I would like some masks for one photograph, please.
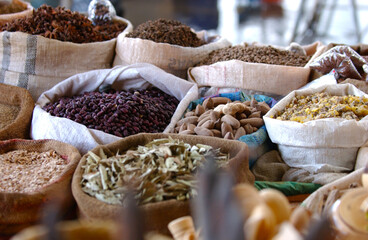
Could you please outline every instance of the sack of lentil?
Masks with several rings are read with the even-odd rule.
[[[97,69],[111,68],[114,56],[116,41],[116,37],[121,30],[116,32],[117,29],[111,26],[111,31],[108,24],[105,28],[101,26],[92,27],[91,21],[85,16],[79,13],[61,8],[54,8],[43,6],[34,11],[33,15],[23,19],[18,19],[0,26],[0,62],[1,66],[0,77],[0,82],[11,85],[22,87],[29,90],[35,102],[41,93],[49,89],[61,81],[75,74]],[[132,29],[131,23],[125,19],[117,17],[115,22],[126,26],[123,31],[127,32]]]
[[[69,143],[74,146],[83,154],[98,145],[110,143],[127,136],[142,132],[164,132],[172,129],[175,123],[180,119],[188,105],[191,101],[198,98],[198,90],[196,85],[174,76],[151,64],[142,63],[128,66],[117,66],[111,69],[95,70],[73,76],[58,84],[41,95],[36,104],[33,114],[31,130],[31,138],[36,139],[54,139]],[[109,86],[113,89],[104,92],[104,88]]]
[[[5,1],[0,1],[0,24],[11,21],[15,19],[17,19],[25,17],[32,15],[33,10],[33,6],[28,2],[20,0],[14,0],[10,1],[4,0]]]
[[[148,21],[138,26],[135,30],[130,33],[123,33],[118,36],[116,47],[116,55],[114,61],[113,66],[144,62],[153,64],[168,72],[185,79],[187,74],[187,69],[198,63],[206,57],[211,51],[230,46],[230,42],[224,38],[219,36],[208,36],[208,32],[204,31],[195,33],[187,26],[178,21],[172,20],[159,19],[155,21]]]
[[[353,170],[355,163],[358,149],[366,143],[368,139],[368,100],[367,95],[350,84],[343,84],[339,85],[327,85],[319,87],[293,91],[275,105],[264,117],[265,124],[271,141],[277,144],[282,158],[291,168],[299,168],[308,172],[311,178],[316,178],[313,182],[324,184],[328,183],[328,179],[324,178],[322,173],[341,176]],[[318,182],[319,179],[324,182]]]
[[[29,134],[32,116],[33,109],[35,104],[29,92],[22,88],[8,85],[0,83],[0,140],[5,140],[18,138],[23,139],[29,138]]]
[[[189,202],[196,194],[196,182],[195,174],[208,156],[212,157],[218,166],[226,169],[233,175],[236,182],[254,183],[254,177],[248,168],[248,149],[245,143],[216,138],[209,138],[202,136],[195,136],[172,134],[147,134],[143,133],[134,135],[104,146],[98,146],[83,156],[73,176],[72,189],[73,195],[77,202],[81,215],[89,219],[108,219],[119,217],[129,186],[133,188],[133,192],[142,212],[144,225],[147,231],[153,230],[168,233],[167,224],[176,218],[190,214]],[[109,160],[101,161],[97,160],[107,158]],[[98,164],[104,162],[108,164]]]
[[[197,65],[188,69],[188,80],[197,84],[199,88],[206,88],[205,91],[218,92],[223,88],[233,88],[259,91],[266,95],[273,94],[284,96],[290,92],[303,86],[309,81],[310,70],[308,66],[309,62],[321,51],[321,43],[317,42],[310,45],[296,47],[293,45],[283,49],[270,46],[250,45],[246,44],[221,49],[212,52],[201,62]]]
[[[48,203],[59,202],[61,211],[68,212],[73,202],[71,190],[71,180],[75,169],[81,157],[77,149],[68,144],[53,140],[23,140],[18,139],[14,140],[0,141],[0,166],[2,174],[0,188],[0,234],[13,234],[21,229],[39,222],[42,217],[42,212]]]

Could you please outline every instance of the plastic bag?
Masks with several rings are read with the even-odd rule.
[[[322,74],[326,74],[334,70],[334,75],[337,80],[341,79],[351,78],[368,81],[368,75],[367,77],[368,69],[368,62],[361,56],[349,46],[337,46],[332,48],[317,58],[310,64],[310,68],[318,71],[322,73]]]

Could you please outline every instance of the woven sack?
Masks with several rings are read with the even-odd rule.
[[[12,3],[16,5],[18,5],[26,9],[22,11],[21,12],[5,14],[0,14],[0,24],[1,24],[12,21],[12,20],[21,18],[29,16],[33,14],[33,6],[28,2],[20,0],[12,0]],[[6,5],[10,3],[9,1],[0,1],[0,6],[2,6]]]
[[[0,154],[15,150],[23,150],[45,152],[43,151],[54,150],[59,154],[69,160],[68,166],[60,176],[57,181],[52,182],[35,192],[31,193],[22,193],[0,192],[0,234],[13,234],[26,227],[33,224],[38,223],[41,219],[43,209],[47,204],[57,200],[60,204],[61,209],[66,211],[72,206],[73,200],[71,192],[71,179],[75,169],[81,157],[77,149],[68,144],[53,140],[22,140],[16,139],[0,142]]]
[[[83,154],[101,144],[109,144],[122,138],[99,130],[88,128],[81,124],[65,118],[52,116],[41,108],[48,103],[55,101],[61,97],[66,96],[73,96],[81,94],[85,92],[96,91],[101,86],[105,84],[111,84],[113,88],[117,90],[146,89],[153,86],[158,88],[168,94],[177,98],[180,102],[176,109],[169,124],[164,131],[171,128],[181,117],[188,105],[191,101],[198,98],[198,90],[196,85],[172,75],[153,65],[144,63],[127,66],[117,66],[111,69],[95,70],[75,75],[58,84],[51,89],[42,94],[36,104],[33,114],[31,130],[31,135],[32,139],[53,139],[68,143],[74,146]]]
[[[53,39],[49,39],[42,36],[29,34],[21,32],[9,32],[5,31],[0,33],[0,64],[1,68],[0,75],[0,83],[4,83],[21,87],[29,90],[35,102],[41,94],[63,80],[73,75],[91,70],[111,68],[116,44],[116,38],[107,41],[78,44],[70,42],[65,42]],[[124,32],[132,31],[132,25],[128,20],[117,17],[118,21],[126,22],[128,25]]]
[[[230,46],[230,42],[224,38],[219,36],[215,36],[207,37],[207,32],[203,31],[197,33],[199,38],[206,42],[206,44],[198,47],[186,47],[164,43],[159,43],[149,40],[137,38],[131,38],[125,37],[126,33],[120,33],[117,39],[116,54],[113,65],[113,66],[120,65],[124,65],[136,63],[150,63],[155,65],[168,72],[185,79],[187,78],[187,69],[195,65],[201,61],[211,52],[218,49]]]
[[[214,63],[210,65],[206,65],[194,67],[188,69],[188,80],[197,83],[199,88],[206,87],[210,87],[205,91],[217,92],[222,88],[231,88],[239,90],[243,89],[257,91],[267,94],[287,95],[290,92],[303,86],[309,81],[310,70],[307,62],[307,65],[303,67],[299,67],[257,63],[251,63],[238,60],[231,60]],[[303,47],[308,56],[312,56],[312,59],[308,62],[310,63],[315,56],[318,56],[321,48],[321,43],[316,42],[314,43]]]
[[[227,167],[234,176],[237,183],[243,182],[254,183],[254,176],[250,171],[248,165],[248,149],[246,144],[238,141],[220,139],[218,138],[209,138],[201,136],[190,136],[174,134],[137,134],[104,146],[98,146],[91,151],[98,154],[101,147],[107,155],[110,156],[118,151],[123,152],[130,148],[145,144],[157,138],[165,138],[170,136],[174,139],[180,139],[187,143],[192,144],[200,143],[209,145],[215,148],[220,148],[222,152],[226,152],[230,153],[230,159]],[[168,233],[167,224],[174,219],[190,214],[189,201],[168,200],[160,202],[144,204],[140,206],[144,219],[144,224],[147,231],[155,230],[164,233]],[[80,185],[83,171],[82,166],[85,165],[87,155],[84,155],[80,161],[73,177],[72,188],[73,195],[78,205],[79,210],[82,216],[89,219],[113,219],[118,217],[121,207],[117,205],[111,205],[98,200],[83,192]]]
[[[6,104],[15,105],[20,107],[20,110],[15,120],[11,124],[0,130],[0,140],[5,140],[17,138],[27,139],[29,138],[29,134],[33,110],[34,106],[34,102],[29,92],[25,89],[19,87],[2,84],[0,82],[0,103]]]

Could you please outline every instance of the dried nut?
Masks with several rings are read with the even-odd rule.
[[[199,127],[203,125],[203,124],[209,120],[211,120],[210,117],[211,116],[206,115],[208,116],[206,116],[198,122],[197,126]]]
[[[225,115],[221,118],[222,123],[223,122],[225,122],[232,126],[234,128],[238,128],[240,127],[240,123],[237,119],[230,115],[227,114]]]
[[[242,119],[239,121],[242,126],[247,125],[245,124],[250,124],[251,126],[259,128],[260,127],[264,125],[264,122],[262,118],[248,118],[246,119]]]
[[[229,123],[224,122],[223,121],[221,125],[221,129],[222,137],[224,137],[228,132],[232,132],[233,130],[231,126],[232,125],[227,124]]]
[[[228,139],[233,140],[234,138],[234,136],[232,132],[229,132],[225,134],[224,139]]]
[[[257,110],[261,112],[262,116],[264,115],[271,109],[269,105],[265,102],[260,102],[256,107]]]
[[[181,132],[185,130],[187,130],[187,125],[189,124],[185,123],[181,125],[179,129],[179,132]]]
[[[251,103],[248,99],[247,101],[244,101],[243,104],[247,106],[250,106],[250,102]]]
[[[253,127],[253,132],[255,132],[259,129],[257,127]]]
[[[243,112],[245,108],[245,106],[241,103],[229,103],[225,105],[222,110],[224,114],[228,114],[233,116],[237,113],[239,112]]]
[[[188,124],[187,129],[187,130],[191,130],[194,131],[194,128],[197,126],[193,124]]]
[[[250,103],[250,106],[254,108],[258,105],[258,102],[254,99],[252,99]]]
[[[263,189],[259,191],[260,196],[275,214],[277,224],[281,223],[284,221],[289,220],[291,213],[291,207],[289,202],[285,195],[279,191],[275,189],[267,188],[268,189]]]
[[[231,102],[231,99],[224,97],[214,97],[212,98],[214,107],[218,106],[220,104],[226,104]]]
[[[211,111],[210,116],[211,120],[215,122],[220,118],[221,114],[219,112],[215,111]]]
[[[250,107],[245,105],[244,103],[242,104],[246,106],[245,107],[243,111],[244,114],[246,114],[246,116],[249,116],[252,112]]]
[[[208,109],[212,109],[214,108],[214,104],[212,98],[208,98],[206,99],[205,99],[202,105],[203,105],[203,106],[206,110]]]
[[[261,112],[259,111],[255,111],[257,112],[253,112],[247,117],[250,118],[261,118]]]
[[[192,130],[188,130],[190,129],[179,132],[179,134],[186,135],[195,135],[195,132]]]
[[[237,118],[237,119],[241,120],[242,119],[246,119],[247,117],[247,115],[243,112],[244,113],[240,113]]]
[[[299,206],[296,208],[295,208],[291,214],[290,218],[290,222],[298,231],[302,233],[307,230],[310,221],[311,215],[310,211],[303,207]]]
[[[245,239],[250,240],[267,239],[271,239],[275,232],[277,224],[276,222],[276,218],[272,210],[265,204],[257,204],[251,213],[250,217],[246,221],[244,227]]]
[[[239,127],[236,131],[234,138],[237,139],[238,139],[242,136],[246,134],[246,132],[244,128],[243,127]]]
[[[221,125],[222,123],[220,117],[215,123],[215,124],[214,128],[218,130],[221,130]]]
[[[217,137],[222,138],[222,134],[220,130],[215,129],[211,129],[211,130],[215,137]]]
[[[213,136],[213,135],[212,131],[206,128],[202,127],[196,127],[194,130],[194,131],[197,135],[206,136]]]
[[[232,190],[241,209],[245,220],[246,219],[250,216],[250,215],[255,206],[261,203],[262,201],[258,193],[258,191],[253,185],[244,183],[242,183],[234,186]]]
[[[249,123],[243,126],[246,132],[246,134],[251,134],[255,131],[253,131],[253,128]]]
[[[196,116],[190,116],[192,117],[187,117],[182,119],[178,121],[177,126],[180,126],[185,123],[190,124],[196,124],[198,119],[198,117]]]
[[[184,117],[188,117],[195,116],[195,112],[191,111],[186,113],[185,113]]]
[[[214,111],[219,112],[221,114],[223,114],[223,108],[227,105],[223,104],[221,104],[219,105],[214,108]]]
[[[201,105],[199,103],[196,107],[195,111],[195,115],[199,116],[203,114],[205,112],[205,108]]]
[[[207,120],[206,122],[201,125],[201,127],[204,127],[209,129],[213,129],[215,124],[214,121],[211,120]]]
[[[208,110],[205,112],[200,116],[199,117],[197,121],[198,122],[199,122],[210,115],[213,110]]]

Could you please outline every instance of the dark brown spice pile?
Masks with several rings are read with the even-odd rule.
[[[12,32],[19,31],[34,35],[40,35],[47,38],[76,43],[84,43],[106,41],[117,37],[119,33],[123,31],[127,26],[127,24],[123,22],[112,22],[110,21],[102,25],[93,26],[91,21],[85,16],[77,12],[73,12],[63,7],[58,7],[54,8],[47,5],[44,5],[33,11],[33,16],[14,20],[1,26],[0,27],[0,31],[7,31]]]
[[[46,105],[42,108],[54,116],[66,118],[86,126],[89,128],[103,131],[120,137],[124,137],[143,132],[153,133],[162,132],[169,124],[179,102],[176,98],[165,93],[157,88],[150,88],[152,89],[123,91],[108,90],[108,92],[87,92],[81,95],[70,97],[63,97],[52,103]]]
[[[290,51],[284,50],[280,50],[270,46],[242,46],[238,46],[228,47],[213,51],[209,55],[209,56],[199,63],[197,66],[206,65],[210,65],[220,61],[236,60],[240,60],[245,62],[270,64],[292,66],[301,67],[305,66],[310,59],[310,56],[300,55]]]
[[[134,38],[138,38],[142,39],[151,40],[158,43],[168,43],[173,45],[177,45],[185,47],[198,47],[205,44],[202,40],[197,37],[196,33],[193,32],[190,27],[185,25],[178,21],[174,20],[169,20],[160,18],[154,21],[150,20],[137,26],[137,27],[134,31],[127,34],[126,37]]]
[[[0,8],[0,14],[8,14],[15,13],[23,11],[27,9],[27,7],[17,4],[13,3],[12,3],[4,5],[3,4]]]

